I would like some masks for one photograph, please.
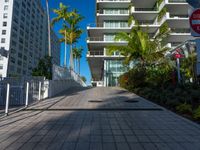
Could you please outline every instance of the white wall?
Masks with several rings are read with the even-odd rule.
[[[46,80],[44,81],[44,85],[42,91],[43,91],[42,94],[43,92],[42,97],[43,99],[53,97],[69,89],[69,88],[78,87],[82,87],[82,85],[81,85],[73,80],[74,79],[66,79],[64,80]]]
[[[12,23],[11,25],[12,20],[13,6],[13,0],[9,0],[8,2],[5,2],[5,0],[0,0],[0,48],[3,47],[7,50],[9,51],[10,49],[10,43],[11,29]],[[3,64],[3,70],[0,70],[0,75],[1,73],[2,77],[6,77],[7,76],[8,62],[8,58],[4,57],[3,56],[3,60],[0,60],[0,64]],[[3,14],[6,13],[8,14],[8,18],[3,18]],[[6,39],[6,42],[5,43],[1,43],[1,39],[4,38]],[[3,27],[3,23],[4,21],[7,22],[7,26],[5,27]],[[6,30],[6,35],[2,35],[2,30]],[[7,5],[8,5],[8,10],[4,10],[4,6]]]

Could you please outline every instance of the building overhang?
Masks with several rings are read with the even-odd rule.
[[[101,81],[103,80],[104,72],[104,61],[107,60],[123,60],[124,58],[124,56],[95,56],[87,55],[88,62],[91,70],[92,78],[95,81]]]
[[[158,0],[133,0],[133,2],[132,2],[135,7],[140,8],[153,8],[155,5],[157,1]]]

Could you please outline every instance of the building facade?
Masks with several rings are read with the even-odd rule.
[[[111,56],[107,54],[106,47],[109,45],[124,45],[128,44],[124,41],[114,41],[114,38],[117,32],[130,32],[131,28],[136,25],[133,20],[131,26],[127,24],[131,14],[133,17],[140,25],[144,31],[147,31],[152,38],[158,33],[162,26],[167,23],[167,24],[171,30],[170,34],[163,44],[163,45],[171,48],[175,47],[183,42],[188,40],[193,39],[190,32],[189,20],[188,11],[190,9],[190,5],[184,0],[164,0],[160,1],[154,0],[96,0],[96,23],[88,25],[88,37],[87,41],[88,47],[88,54],[87,56],[92,75],[92,84],[95,86],[118,86],[118,77],[128,69],[123,66],[123,57],[119,53],[115,53]]]
[[[7,52],[8,55],[6,56],[0,56],[0,76],[3,77],[24,76],[28,76],[32,74],[32,70],[37,66],[39,59],[43,57],[48,54],[48,43],[47,20],[47,16],[45,11],[41,4],[40,0],[0,0],[0,41],[1,55],[2,55],[2,49]],[[59,47],[60,43],[57,43],[58,39],[55,34],[51,34],[53,42],[52,44],[53,50],[52,56],[56,56],[54,62],[58,63],[59,61],[60,51]]]

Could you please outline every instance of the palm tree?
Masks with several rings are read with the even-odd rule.
[[[51,57],[51,31],[50,22],[50,18],[49,9],[48,0],[46,0],[46,6],[47,12],[48,26],[48,41],[49,45],[47,46],[49,46],[48,49],[48,56]]]
[[[144,67],[146,63],[152,63],[159,60],[159,58],[163,57],[166,50],[168,50],[168,48],[162,48],[161,43],[162,39],[168,35],[169,31],[170,30],[168,30],[164,32],[160,32],[153,40],[149,37],[148,33],[143,31],[140,27],[139,25],[137,26],[132,28],[130,33],[121,32],[116,35],[115,38],[116,41],[127,41],[128,44],[125,46],[115,46],[117,45],[108,46],[108,50],[110,54],[116,51],[120,52],[122,54],[121,55],[125,56],[125,64],[128,64],[134,60],[136,60],[140,65]]]
[[[73,56],[75,59],[75,66],[76,66],[75,69],[77,67],[78,73],[80,76],[80,60],[82,57],[83,48],[82,47],[78,48],[74,47],[73,50]],[[79,65],[77,66],[76,64],[77,64]]]
[[[69,18],[71,14],[68,12],[68,6],[63,5],[65,4],[60,3],[59,8],[60,9],[54,9],[53,11],[56,15],[56,17],[52,19],[52,20],[51,24],[53,25],[58,22],[62,21],[63,22],[62,25],[64,26],[66,25],[66,21],[68,17]],[[64,38],[65,37],[63,42],[65,43],[64,59],[64,66],[67,67],[67,46],[66,42],[67,44],[66,35],[66,31],[64,34]]]
[[[64,35],[65,32],[66,36],[66,40],[67,42],[70,46],[70,69],[74,70],[73,57],[73,53],[72,48],[73,50],[73,44],[77,42],[77,41],[80,37],[83,32],[79,27],[78,24],[82,19],[83,21],[83,17],[79,14],[78,14],[77,10],[72,10],[74,11],[70,12],[69,18],[68,16],[65,20],[66,21],[68,25],[65,25],[64,28],[59,31],[60,33]],[[63,41],[63,39],[60,40]]]

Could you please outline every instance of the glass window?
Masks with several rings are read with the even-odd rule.
[[[1,43],[5,43],[6,39],[4,38],[2,38],[1,41]]]
[[[7,26],[7,22],[3,22],[3,27],[6,27]]]
[[[0,68],[2,71],[3,68],[3,64],[0,64]]]
[[[8,5],[5,5],[4,8],[4,10],[8,10]]]
[[[4,20],[6,18],[8,18],[8,13],[4,13],[3,16]]]
[[[6,35],[6,30],[2,30],[2,35]]]

